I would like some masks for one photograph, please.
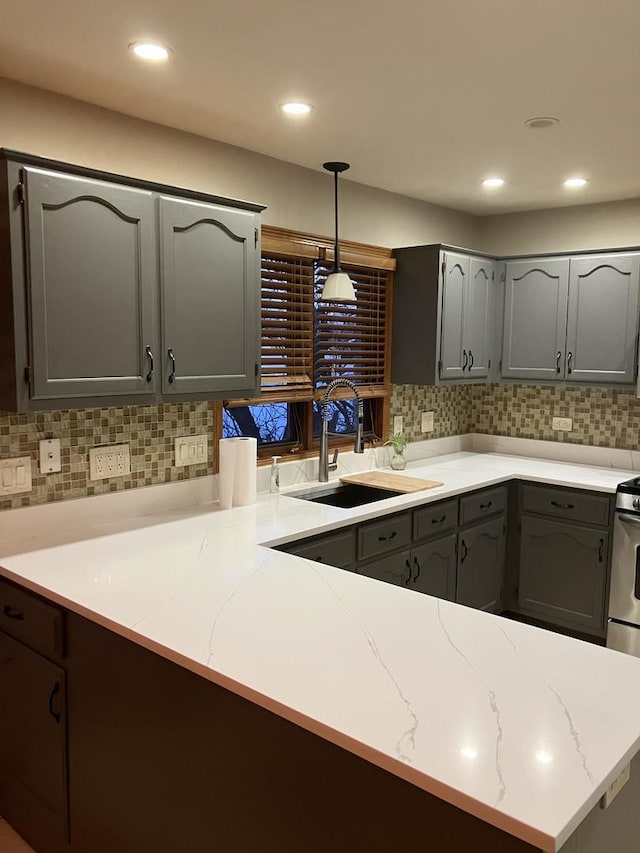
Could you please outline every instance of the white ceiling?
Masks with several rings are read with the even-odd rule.
[[[38,0],[3,3],[0,24],[0,75],[319,170],[324,160],[343,159],[352,163],[349,179],[478,214],[576,204],[640,196],[640,1],[631,0],[335,0]],[[128,42],[147,37],[170,43],[175,56],[164,66],[142,64],[127,52]],[[316,107],[308,119],[286,119],[276,105],[291,98],[309,100]],[[522,126],[526,119],[540,114],[559,117],[559,127],[535,131]],[[591,178],[586,190],[568,191],[561,186],[562,179],[578,172]],[[508,179],[505,188],[487,193],[480,180],[496,173]]]

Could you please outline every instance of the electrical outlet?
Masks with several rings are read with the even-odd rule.
[[[422,412],[421,419],[421,433],[432,432],[434,429],[434,411],[428,411],[426,412]]]
[[[572,419],[570,418],[552,417],[552,427],[554,430],[565,431],[569,432],[572,431]]]
[[[89,452],[90,470],[90,480],[97,480],[127,475],[131,473],[130,456],[130,449],[128,444],[117,445],[91,448]]]
[[[40,472],[44,474],[61,471],[61,452],[59,439],[44,439],[39,442],[40,460]]]
[[[207,463],[208,454],[208,439],[206,434],[199,434],[201,435],[179,437],[175,439],[175,454],[174,467],[182,467],[187,465]]]
[[[403,429],[403,417],[398,415],[399,416],[394,416],[393,421],[393,433],[395,434],[402,433]]]
[[[630,778],[630,765],[627,765],[616,778],[605,792],[600,801],[601,808],[606,809],[617,795]]]

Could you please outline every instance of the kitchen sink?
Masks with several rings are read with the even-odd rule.
[[[349,483],[333,485],[311,491],[288,495],[291,497],[341,508],[352,508],[403,494],[403,492],[363,485]]]

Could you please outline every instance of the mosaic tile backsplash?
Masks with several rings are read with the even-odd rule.
[[[632,450],[640,450],[640,401],[632,390],[618,390],[592,387],[588,388],[493,384],[485,386],[470,386],[470,432],[573,443]],[[551,428],[551,420],[554,416],[572,418],[573,423],[571,432],[560,432]]]
[[[193,403],[105,408],[26,414],[0,414],[0,458],[31,455],[33,486],[32,492],[0,497],[1,510],[191,478],[211,473],[213,464],[213,441],[209,440],[209,463],[174,468],[174,438],[183,435],[205,433],[211,437],[213,429],[213,410],[210,402]],[[89,480],[88,451],[96,445],[130,443],[131,475],[97,482]],[[44,475],[39,474],[39,441],[45,438],[60,438],[62,472]]]
[[[403,430],[409,441],[423,440],[427,438],[438,438],[468,433],[470,420],[469,403],[470,398],[468,386],[460,385],[441,387],[413,385],[392,385],[390,406],[391,418],[390,432],[392,431],[393,417],[399,415],[403,416]],[[422,411],[434,411],[434,431],[426,434],[420,432]]]
[[[33,490],[28,494],[0,497],[0,510],[204,476],[213,472],[213,406],[208,402],[138,407],[104,408],[19,415],[0,413],[0,458],[28,455],[32,458]],[[391,415],[403,415],[405,433],[410,441],[466,434],[470,432],[640,450],[640,402],[632,391],[613,389],[494,384],[444,387],[396,385],[391,388]],[[91,447],[118,443],[130,443],[132,475],[103,481],[89,481],[88,451]],[[175,436],[204,433],[210,436],[208,464],[173,468]],[[41,476],[38,467],[39,451],[38,442],[44,438],[61,438],[62,472]],[[552,416],[573,418],[573,430],[567,433],[550,429]],[[434,411],[434,431],[425,435],[419,431],[422,411]]]

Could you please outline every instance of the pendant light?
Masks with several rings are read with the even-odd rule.
[[[349,163],[331,161],[323,164],[323,168],[334,174],[335,234],[334,261],[333,270],[327,278],[320,297],[320,301],[335,302],[356,302],[356,297],[354,287],[347,273],[343,272],[340,267],[340,256],[338,234],[338,174],[350,169]]]

